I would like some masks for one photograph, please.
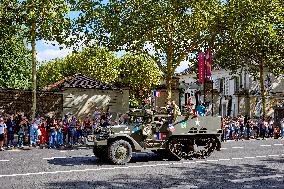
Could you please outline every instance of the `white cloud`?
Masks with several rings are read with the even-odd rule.
[[[58,42],[52,41],[41,40],[37,42],[37,61],[41,62],[42,61],[48,61],[57,58],[63,58],[65,57],[72,52],[72,49],[70,48],[63,47],[63,49],[58,48],[61,46],[57,43]]]
[[[182,61],[180,65],[180,67],[179,65],[175,71],[177,73],[179,73],[183,71],[189,67],[188,64],[190,63],[187,61]]]
[[[48,48],[37,52],[37,60],[41,62],[42,61],[47,61],[57,58],[63,58],[65,57],[73,51],[70,49],[61,49],[63,50],[57,49],[50,49]]]

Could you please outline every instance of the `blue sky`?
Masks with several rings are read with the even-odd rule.
[[[42,61],[48,61],[57,58],[63,58],[72,52],[73,51],[69,48],[64,48],[60,50],[58,45],[54,44],[54,42],[47,41],[43,40],[39,40],[36,45],[37,51],[37,60],[41,62]],[[176,72],[180,72],[188,68],[188,62],[185,61],[181,63],[181,64],[176,70]],[[70,19],[71,18],[75,18],[77,17],[79,13],[77,12],[73,12],[69,14]],[[122,56],[123,54],[123,52],[119,52],[115,54],[118,56]],[[104,0],[103,2],[107,2],[108,1]]]

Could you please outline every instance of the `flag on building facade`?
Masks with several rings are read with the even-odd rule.
[[[199,68],[198,66],[199,73],[198,76],[199,74],[198,82],[200,83],[204,83],[205,70],[204,61],[204,52],[200,52],[198,56],[198,64]]]

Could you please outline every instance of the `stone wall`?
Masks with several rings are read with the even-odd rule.
[[[90,89],[70,88],[66,88],[63,92],[63,97],[64,101],[63,106],[63,110],[64,114],[70,114],[75,115],[81,118],[86,117],[88,115],[92,115],[96,107],[100,109],[105,111],[107,107],[109,107],[109,111],[114,114],[119,113],[126,113],[129,109],[129,90],[106,90]]]
[[[2,114],[14,114],[18,112],[24,113],[26,116],[31,117],[32,99],[32,91],[20,90],[9,90],[1,89],[0,92],[0,110]],[[61,94],[57,94],[49,92],[37,92],[37,112],[41,114],[50,115],[54,115],[57,117],[62,117],[63,95]]]

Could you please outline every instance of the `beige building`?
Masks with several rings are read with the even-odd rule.
[[[88,115],[92,115],[96,107],[104,111],[108,110],[113,114],[121,114],[126,113],[129,109],[129,89],[121,89],[117,86],[104,84],[87,76],[80,74],[79,74],[66,78],[46,87],[45,90],[50,91],[56,91],[63,94],[63,114],[68,114],[75,115],[81,118],[83,118]]]

